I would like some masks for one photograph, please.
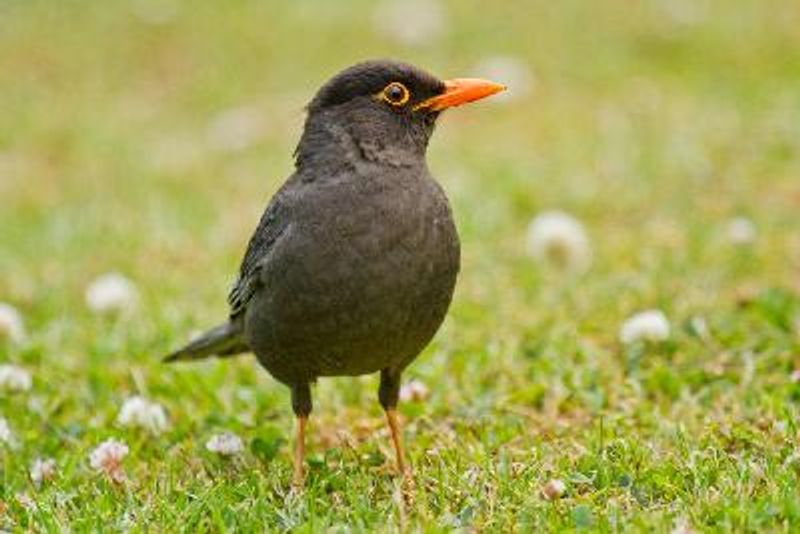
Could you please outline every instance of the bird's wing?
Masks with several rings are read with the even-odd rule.
[[[256,230],[250,239],[247,250],[241,264],[239,275],[228,295],[228,301],[230,308],[230,317],[234,318],[242,313],[260,284],[260,272],[264,258],[268,255],[274,243],[287,227],[290,221],[288,216],[290,211],[287,207],[291,195],[289,191],[295,183],[291,178],[275,195],[268,205],[263,214]]]

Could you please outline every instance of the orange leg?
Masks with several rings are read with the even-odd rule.
[[[398,418],[396,409],[390,408],[385,411],[387,420],[391,433],[392,439],[396,454],[397,467],[399,472],[407,478],[411,476],[411,470],[406,464],[403,444],[402,439],[402,432]]]
[[[303,465],[305,453],[305,429],[307,421],[307,416],[297,416],[296,437],[294,455],[294,464],[293,485],[298,488],[303,486],[304,480],[304,470]]]

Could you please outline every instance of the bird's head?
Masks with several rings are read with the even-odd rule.
[[[409,151],[423,154],[438,117],[446,109],[482,99],[506,89],[503,85],[485,80],[469,78],[442,80],[421,69],[406,63],[387,60],[376,60],[359,63],[340,72],[321,87],[309,105],[304,134],[297,151],[298,163],[313,149],[343,133],[358,145],[366,144],[387,147],[395,151]]]

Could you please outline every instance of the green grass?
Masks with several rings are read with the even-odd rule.
[[[0,359],[24,366],[35,376],[31,392],[0,395],[0,411],[17,435],[18,447],[0,446],[0,529],[15,531],[132,531],[395,530],[561,531],[572,530],[667,532],[684,523],[696,531],[796,531],[800,526],[800,458],[798,422],[799,385],[789,378],[800,357],[800,9],[794,0],[674,1],[446,2],[448,31],[436,42],[408,48],[374,32],[371,2],[179,2],[176,16],[161,26],[144,23],[128,2],[8,0],[0,2],[0,298],[22,311],[30,336],[22,347],[0,343]],[[535,88],[515,101],[467,107],[444,117],[429,150],[429,163],[451,197],[463,243],[463,267],[451,313],[436,339],[406,374],[429,384],[430,398],[401,406],[417,485],[415,505],[403,507],[397,480],[390,475],[391,450],[376,397],[376,378],[323,380],[316,389],[309,441],[310,473],[305,493],[289,495],[291,416],[287,392],[249,358],[167,367],[158,357],[226,314],[225,294],[263,205],[292,169],[291,154],[303,121],[302,105],[329,75],[360,58],[389,56],[407,59],[446,77],[465,75],[482,57],[512,55],[531,66]],[[536,264],[525,255],[525,225],[538,211],[566,209],[585,223],[594,246],[594,266],[583,276],[567,276]],[[83,291],[94,276],[117,270],[134,280],[142,296],[136,312],[120,318],[96,317],[84,306]],[[631,313],[662,308],[674,326],[670,341],[654,346],[626,349],[616,340],[620,324]],[[209,141],[208,126],[220,112],[242,106],[261,123],[256,141],[238,151],[221,150]],[[172,428],[158,437],[114,425],[123,399],[137,392],[165,405]],[[112,484],[88,468],[88,452],[108,436],[128,442],[127,485]],[[209,435],[229,428],[255,447],[233,462],[215,458],[203,448]],[[752,218],[760,232],[751,247],[732,246],[725,237],[726,221],[739,214]],[[38,456],[54,456],[59,466],[58,479],[38,490],[28,479],[27,467]],[[568,491],[559,501],[545,501],[540,490],[551,477],[565,481]],[[691,320],[706,320],[709,334],[699,336]],[[37,512],[20,505],[20,493],[37,502]]]

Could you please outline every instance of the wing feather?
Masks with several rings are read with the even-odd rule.
[[[228,301],[230,308],[230,317],[234,318],[244,312],[253,296],[261,285],[260,272],[264,261],[278,237],[283,233],[290,223],[290,211],[289,207],[292,190],[297,187],[297,182],[292,176],[275,195],[266,208],[260,220],[257,228],[250,240],[240,267],[239,275],[228,294]]]

